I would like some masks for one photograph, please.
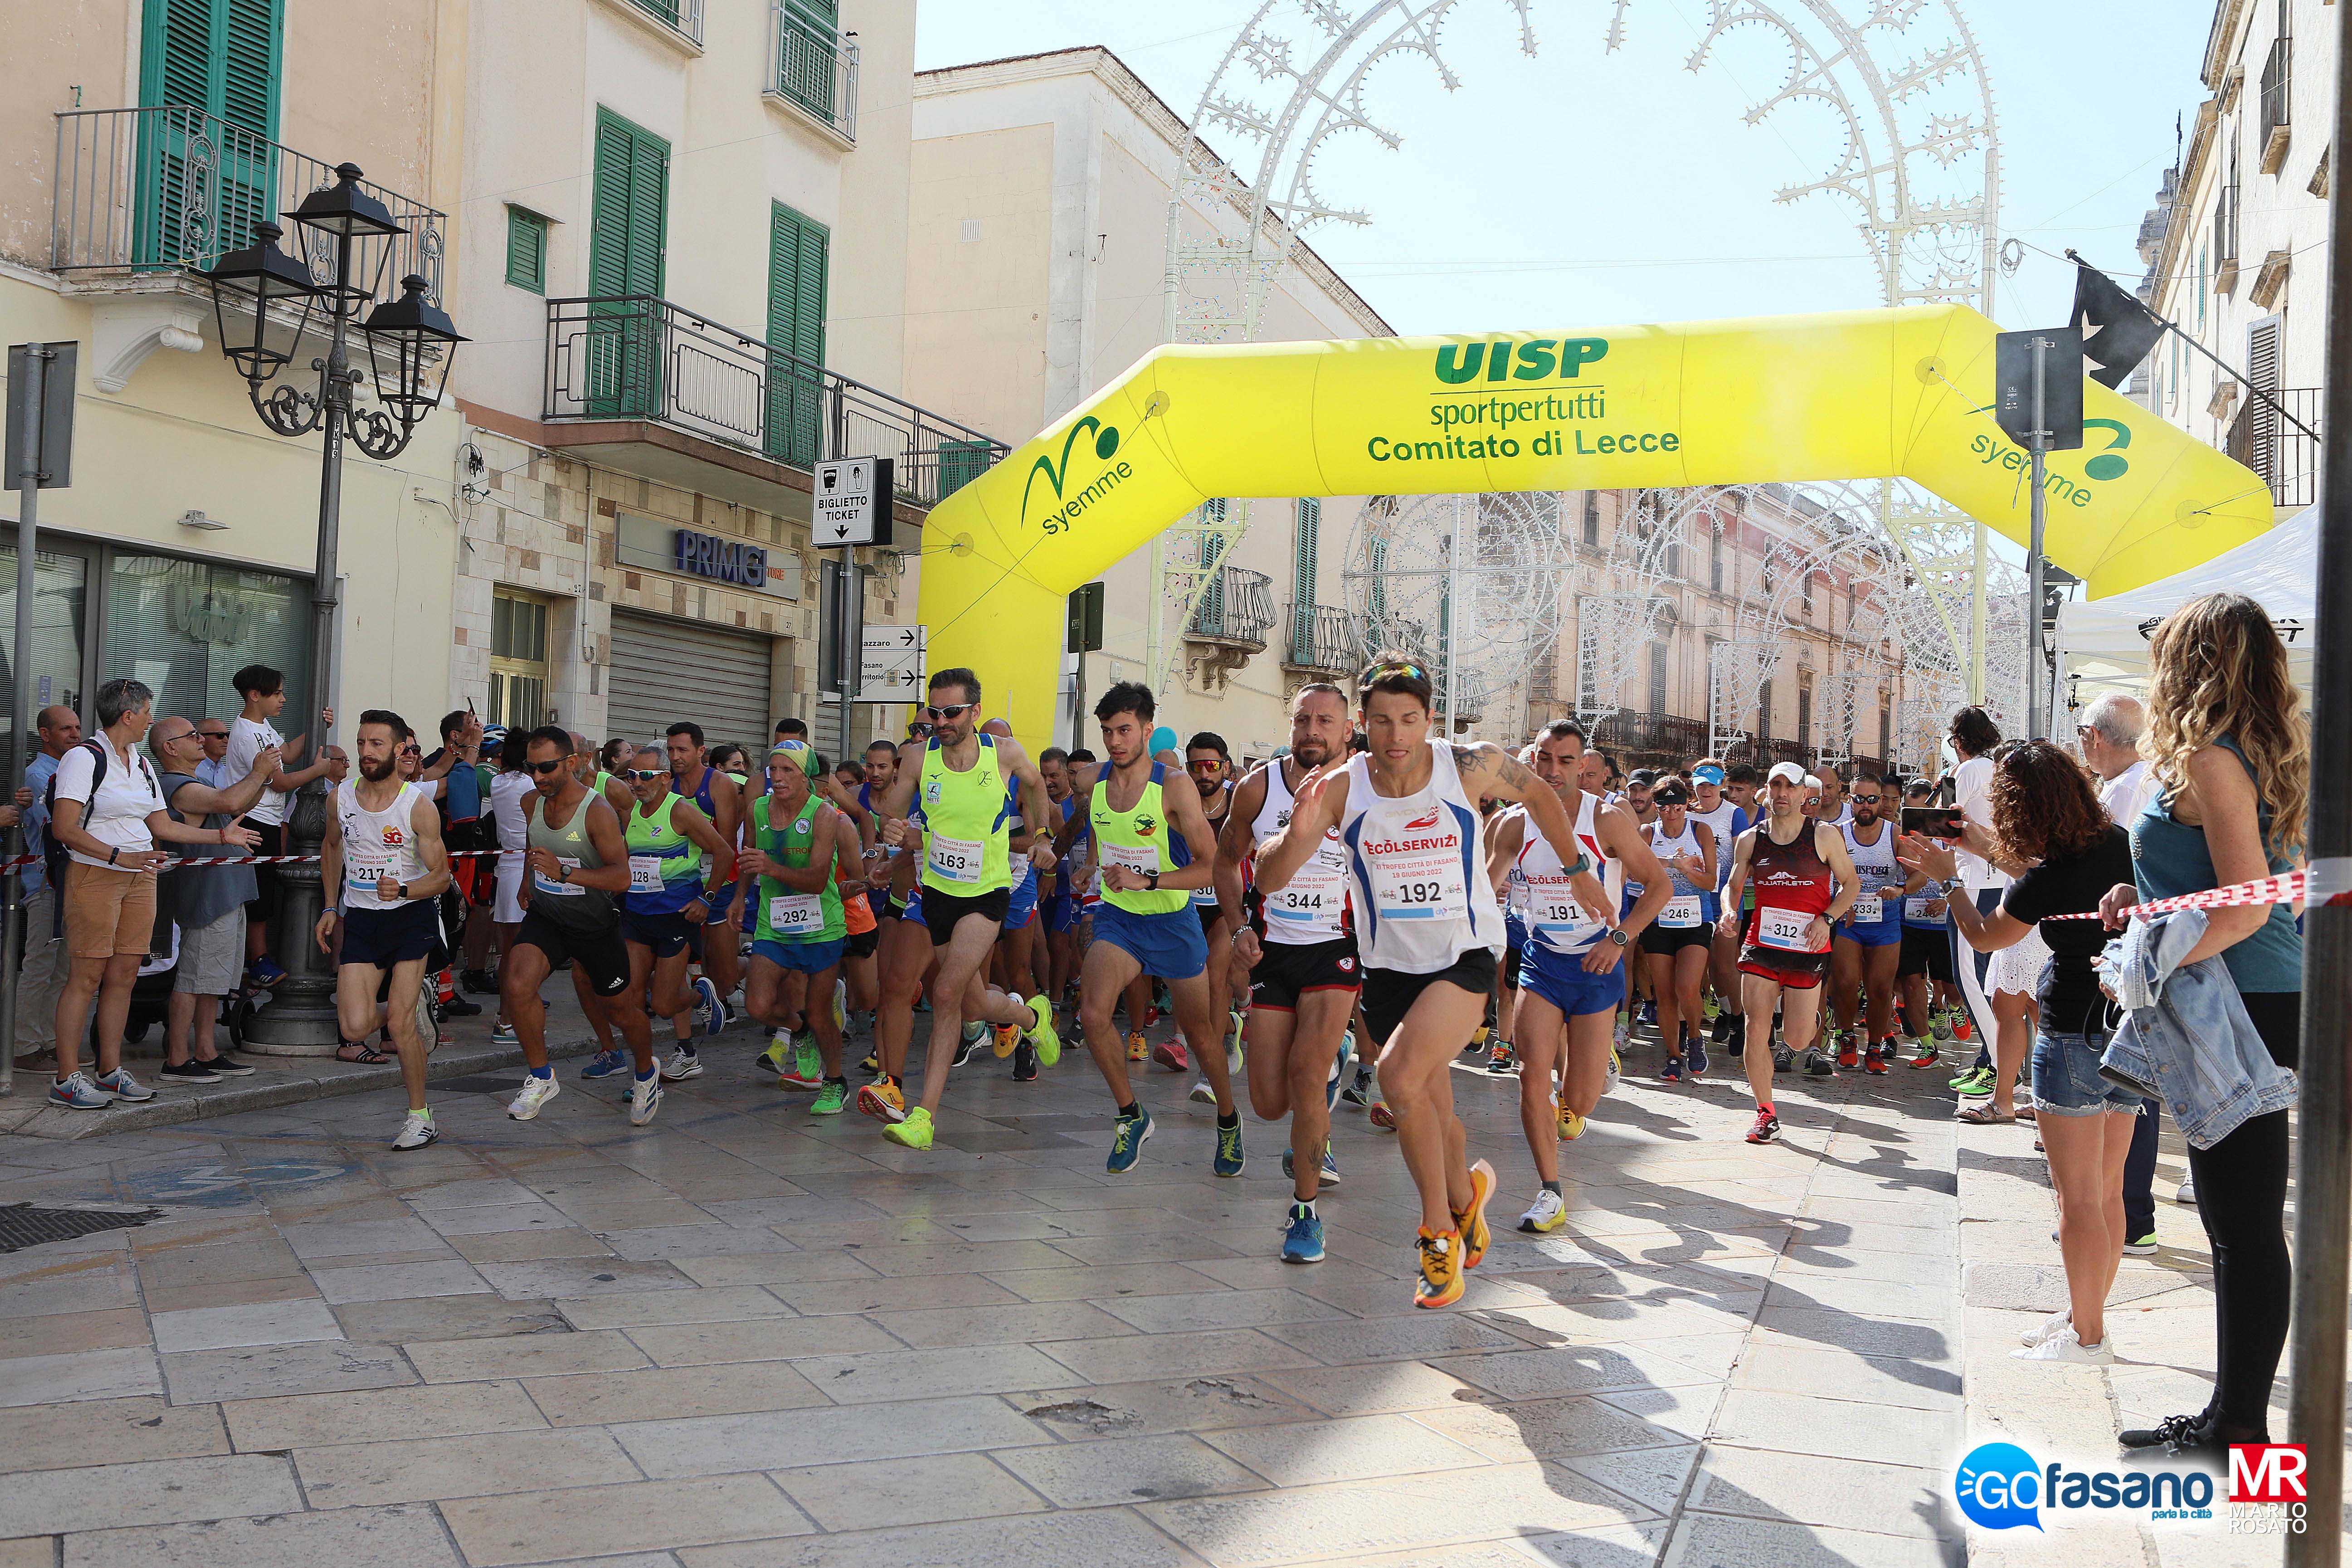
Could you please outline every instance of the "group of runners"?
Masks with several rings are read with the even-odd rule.
[[[1244,1170],[1240,1091],[1261,1120],[1288,1122],[1282,1258],[1304,1265],[1324,1258],[1321,1193],[1341,1182],[1328,1131],[1343,1096],[1395,1135],[1420,1196],[1418,1305],[1449,1306],[1488,1247],[1494,1166],[1470,1157],[1453,1099],[1455,1071],[1517,1072],[1522,1122],[1541,1188],[1518,1228],[1542,1234],[1565,1221],[1557,1144],[1576,1138],[1619,1075],[1635,1022],[1657,1025],[1660,1081],[1685,1084],[1710,1071],[1709,1044],[1740,1058],[1757,1109],[1749,1142],[1776,1141],[1775,1071],[1884,1073],[1910,1037],[1914,1067],[1934,1063],[1954,999],[1941,888],[1897,860],[1895,786],[1867,772],[1847,781],[1783,762],[1765,773],[1702,758],[1680,772],[1620,776],[1573,721],[1549,724],[1519,752],[1445,739],[1433,725],[1430,677],[1409,658],[1377,659],[1349,691],[1317,682],[1294,694],[1287,746],[1238,777],[1223,741],[1202,732],[1180,751],[1142,684],[1117,683],[1094,705],[1101,748],[1028,753],[1002,721],[982,721],[982,680],[966,668],[934,672],[916,738],[833,765],[786,720],[757,776],[685,721],[657,739],[600,747],[560,728],[481,735],[498,861],[472,879],[499,948],[499,1020],[528,1064],[508,1114],[531,1121],[562,1091],[548,1058],[544,984],[565,966],[602,1047],[579,1076],[624,1080],[630,1123],[654,1121],[665,1086],[703,1072],[698,1045],[742,1013],[773,1032],[757,1065],[826,1117],[855,1104],[904,1151],[929,1151],[952,1074],[987,1046],[1024,1082],[1057,1064],[1066,1030],[1077,1029],[1113,1102],[1107,1171],[1133,1171],[1158,1129],[1130,1075],[1145,1061],[1196,1076],[1188,1098],[1215,1108],[1208,1158],[1221,1178]],[[324,858],[340,903],[320,920],[320,944],[339,946],[344,1035],[390,1034],[412,1101],[395,1149],[433,1142],[415,1000],[448,948],[436,908],[453,874],[430,780],[399,717],[373,710],[357,725],[358,777],[337,784]],[[860,1086],[852,1091],[845,1035],[871,1033]],[[921,1079],[907,1070],[917,1019],[929,1015]],[[1165,1007],[1175,1030],[1154,1047],[1145,1034]],[[671,1054],[656,1061],[655,1020],[669,1024]]]

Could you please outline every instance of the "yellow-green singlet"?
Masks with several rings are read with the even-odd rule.
[[[1113,780],[1108,773],[1092,792],[1089,820],[1103,867],[1118,865],[1148,874],[1164,874],[1175,868],[1168,846],[1174,829],[1164,805],[1162,788],[1165,764],[1154,761],[1149,779],[1132,807],[1121,813],[1108,805]],[[1135,914],[1163,914],[1183,910],[1192,901],[1190,889],[1118,891],[1105,886],[1100,893],[1103,900]]]
[[[843,941],[845,930],[838,882],[829,877],[816,894],[801,894],[774,878],[761,877],[755,934],[756,938],[795,943]],[[751,816],[754,841],[766,855],[795,869],[805,868],[811,862],[818,830],[818,814],[824,802],[812,795],[798,814],[780,827],[771,828],[770,813],[773,796],[761,796],[753,803]],[[828,859],[834,858],[834,847],[828,840],[824,852]]]
[[[936,737],[926,747],[920,767],[915,808],[926,824],[928,841],[920,878],[923,886],[953,897],[971,898],[1011,886],[1005,783],[992,735],[980,733],[977,761],[971,769],[959,773],[948,767]]]

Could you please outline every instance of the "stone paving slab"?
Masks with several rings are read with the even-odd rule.
[[[1511,1228],[1535,1189],[1511,1082],[1464,1065],[1454,1086],[1471,1146],[1502,1172],[1494,1245],[1455,1310],[1426,1313],[1411,1302],[1415,1198],[1392,1142],[1348,1108],[1334,1132],[1345,1182],[1323,1198],[1329,1260],[1311,1268],[1279,1262],[1282,1129],[1250,1121],[1244,1176],[1214,1178],[1208,1113],[1159,1070],[1137,1084],[1164,1130],[1129,1176],[1107,1173],[1108,1099],[1082,1052],[1024,1086],[987,1057],[956,1075],[932,1154],[892,1147],[864,1117],[821,1121],[747,1066],[761,1039],[740,1028],[705,1045],[706,1075],[672,1088],[652,1128],[628,1128],[615,1090],[576,1079],[534,1123],[509,1122],[500,1092],[435,1091],[442,1143],[415,1156],[388,1152],[400,1095],[381,1088],[56,1138],[0,1134],[0,1195],[165,1205],[158,1224],[0,1258],[0,1564],[169,1563],[196,1568],[331,1563],[667,1568],[1109,1563],[1429,1565],[1954,1563],[1963,1541],[1946,1502],[1963,1423],[1964,1336],[2018,1313],[1969,1298],[1948,1102],[1916,1082],[1850,1077],[1783,1086],[1784,1145],[1746,1146],[1744,1098],[1725,1081],[1658,1085],[1654,1044],[1636,1041],[1624,1083],[1561,1155],[1570,1219],[1547,1237]],[[1981,1258],[2014,1300],[2047,1258]],[[2148,1319],[2188,1311],[2162,1290],[2145,1295]]]

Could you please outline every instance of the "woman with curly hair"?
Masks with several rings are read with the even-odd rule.
[[[2114,887],[2101,906],[2110,921],[2125,905],[2258,879],[2293,869],[2301,858],[2308,796],[2309,735],[2283,645],[2263,606],[2242,595],[2212,594],[2189,601],[2166,618],[2152,638],[2147,729],[2140,744],[2158,788],[2132,826],[2133,882]],[[2269,1401],[2287,1332],[2292,1271],[2282,1220],[2289,1167],[2288,1110],[2248,1119],[2210,1148],[2188,1152],[2196,1200],[2212,1255],[2217,1326],[2216,1389],[2205,1411],[2121,1434],[2125,1447],[2219,1449],[2227,1444],[2267,1442]],[[2303,942],[2284,905],[2210,909],[2204,935],[2182,963],[2221,956],[2257,1032],[2280,1067],[2297,1068]]]
[[[2014,874],[1996,910],[1982,914],[1966,899],[1948,905],[1961,938],[1976,952],[2005,953],[2038,936],[2051,955],[2032,984],[2042,1020],[2032,1063],[2038,1123],[2059,1208],[2059,1237],[2071,1305],[2029,1335],[2021,1358],[2098,1364],[2113,1360],[2102,1312],[2126,1241],[2121,1184],[2140,1099],[2100,1078],[2107,1036],[2105,1004],[2093,961],[2105,946],[2105,933],[2095,921],[2050,921],[2052,916],[2090,914],[2132,862],[2127,835],[2109,821],[2086,771],[2072,756],[2044,740],[2001,748],[1988,785],[1991,840],[1971,846]],[[1951,848],[1916,837],[1906,841],[1904,864],[1940,881],[1958,874]]]

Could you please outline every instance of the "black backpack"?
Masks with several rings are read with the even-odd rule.
[[[47,885],[57,894],[53,900],[53,938],[63,937],[64,881],[70,855],[55,835],[57,773],[53,772],[42,796],[47,824],[43,836],[43,865]],[[110,765],[109,748],[99,740],[82,741],[75,749],[89,751],[93,757],[91,796],[93,802]],[[159,796],[162,793],[144,756],[134,754],[134,759]]]

